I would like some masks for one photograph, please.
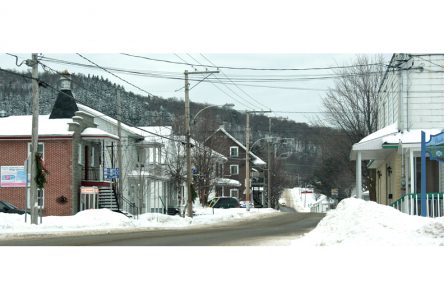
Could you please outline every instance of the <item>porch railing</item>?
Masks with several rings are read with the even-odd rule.
[[[415,194],[407,194],[403,196],[399,199],[393,202],[390,206],[394,207],[404,213],[411,215],[421,215],[421,196],[420,192]],[[426,193],[426,217],[440,217],[444,216],[444,192],[439,192],[435,193]]]

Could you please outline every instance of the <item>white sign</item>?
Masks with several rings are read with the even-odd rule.
[[[0,187],[26,187],[26,178],[25,167],[23,166],[1,166],[0,171]]]

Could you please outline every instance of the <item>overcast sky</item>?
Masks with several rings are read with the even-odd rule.
[[[212,75],[207,79],[195,86],[198,81],[208,75],[194,75],[189,78],[197,81],[190,81],[190,100],[196,102],[220,105],[227,103],[235,104],[234,108],[241,111],[250,110],[269,110],[273,111],[270,115],[283,117],[302,122],[308,122],[314,118],[318,117],[322,118],[322,98],[328,88],[334,86],[334,79],[324,78],[335,74],[333,70],[299,70],[295,71],[243,70],[234,70],[230,68],[287,69],[326,68],[351,64],[356,54],[266,54],[262,53],[250,54],[233,54],[176,53],[150,54],[137,54],[149,58],[174,62],[229,67],[219,69],[220,73]],[[153,74],[152,76],[131,75],[114,70],[111,72],[140,88],[152,94],[166,98],[173,97],[184,99],[184,71],[205,71],[206,67],[194,66],[189,66],[182,64],[154,61],[136,57],[132,57],[117,53],[113,54],[101,54],[81,53],[84,58],[74,53],[66,54],[42,53],[45,58],[92,65],[86,58],[99,65],[106,68],[119,68]],[[42,62],[57,71],[67,70],[72,73],[95,74],[102,76],[117,84],[123,85],[126,89],[142,95],[148,94],[112,75],[98,68],[79,67],[62,63]],[[15,58],[6,54],[0,54],[0,67],[24,70],[29,68],[24,65],[18,68],[15,64]],[[29,59],[31,54],[11,53],[19,56],[20,60]],[[175,78],[153,78],[159,76]],[[386,58],[390,59],[390,54],[386,54]],[[207,68],[212,71],[217,68]]]
[[[89,64],[90,63],[75,54],[77,51],[101,66],[143,71],[172,72],[176,79],[159,79],[115,73],[123,78],[146,91],[158,96],[184,98],[183,71],[194,69],[190,66],[151,61],[125,56],[118,53],[131,53],[153,58],[180,62],[214,64],[220,66],[262,68],[304,68],[331,67],[350,64],[356,53],[384,53],[388,62],[393,52],[430,52],[441,53],[443,49],[438,41],[441,16],[440,9],[429,9],[428,2],[436,4],[440,1],[424,0],[421,5],[400,5],[382,0],[360,1],[360,6],[351,0],[339,0],[335,1],[315,0],[298,3],[284,0],[266,1],[239,1],[229,0],[216,4],[201,0],[178,1],[166,0],[157,2],[128,0],[124,3],[114,0],[107,1],[105,11],[102,3],[88,0],[79,0],[74,4],[66,3],[63,10],[51,0],[41,0],[38,7],[23,9],[25,1],[17,0],[2,4],[2,16],[0,20],[3,29],[0,52],[17,54],[22,53],[21,58],[30,58],[30,52],[37,51],[48,57]],[[212,104],[234,103],[237,110],[273,110],[272,116],[281,116],[304,122],[310,121],[314,116],[324,115],[303,112],[320,112],[322,98],[328,88],[333,86],[333,81],[328,79],[294,80],[295,76],[315,76],[331,75],[333,71],[286,71],[279,72],[221,69],[223,73],[212,76],[189,91],[191,101]],[[57,64],[46,63],[57,71],[66,70],[76,73],[99,74],[135,93],[145,94],[103,71]],[[401,8],[406,16],[414,15],[416,22],[403,22],[397,18],[385,18]],[[0,53],[0,68],[11,68],[15,66],[13,57]],[[286,76],[293,76],[293,81],[281,81]],[[225,76],[231,78],[237,85],[231,84]],[[225,85],[220,83],[217,78],[224,80]],[[279,81],[271,82],[277,76]],[[254,87],[245,85],[263,85]],[[212,62],[207,61],[201,53]]]

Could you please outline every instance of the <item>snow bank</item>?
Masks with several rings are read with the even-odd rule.
[[[194,218],[176,216],[172,216],[156,213],[149,213],[140,215],[138,219],[131,219],[122,214],[106,209],[94,209],[82,211],[73,216],[53,216],[43,217],[42,224],[36,225],[30,223],[30,216],[28,215],[26,224],[24,215],[0,213],[0,238],[11,238],[20,236],[41,234],[44,235],[82,232],[87,233],[126,229],[136,229],[174,228],[198,225],[207,225],[256,218],[275,213],[278,214],[281,212],[266,208],[261,209],[253,208],[247,212],[246,209],[237,208],[229,209],[214,209],[206,208],[196,207]]]
[[[287,206],[292,207],[299,212],[310,212],[310,207],[314,204],[321,201],[327,201],[328,199],[326,195],[320,194],[315,193],[313,189],[309,188],[295,187],[291,189],[285,189],[282,194],[280,198],[279,203]]]
[[[292,242],[294,246],[306,245],[311,246],[349,245],[364,246],[395,246],[434,245],[444,245],[444,218],[427,218],[407,215],[391,207],[360,199],[353,198],[349,198],[341,201],[335,210],[330,210],[314,230]]]

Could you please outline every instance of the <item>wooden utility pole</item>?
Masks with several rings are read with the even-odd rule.
[[[30,192],[31,224],[38,224],[38,215],[37,188],[37,184],[35,178],[37,174],[36,169],[36,154],[38,150],[38,131],[39,109],[39,96],[38,73],[38,67],[37,54],[33,52],[32,56],[32,60],[29,62],[32,67],[32,132],[32,136],[30,156],[31,164],[31,181]]]
[[[186,140],[186,144],[187,174],[187,195],[188,193],[187,202],[187,216],[192,218],[192,204],[193,206],[191,188],[192,183],[191,160],[191,146],[190,141],[191,137],[190,120],[190,108],[189,89],[188,74],[210,74],[219,73],[219,71],[204,71],[188,72],[186,69],[184,73],[185,77],[185,118]]]
[[[249,117],[249,113],[247,110],[246,117],[246,177],[245,181],[246,191],[245,190],[246,196],[246,200],[245,198],[246,204],[246,210],[249,211],[250,209],[250,174],[249,155],[249,151],[250,147],[249,143],[250,135],[250,126]]]
[[[268,190],[267,188],[268,204],[268,208],[271,208],[271,168],[272,164],[271,159],[271,151],[270,147],[271,139],[271,116],[269,119],[269,139],[270,139],[267,144],[268,155],[268,159],[267,178],[267,184]]]
[[[246,177],[245,182],[246,192],[245,190],[246,196],[246,210],[249,211],[250,209],[250,188],[251,190],[250,181],[250,164],[249,160],[250,144],[249,146],[250,138],[250,118],[249,120],[250,113],[267,113],[272,111],[246,111]]]
[[[118,168],[119,168],[118,186],[117,193],[119,208],[122,209],[123,201],[122,202],[123,185],[122,174],[123,176],[122,163],[122,145],[121,141],[122,137],[121,130],[121,115],[122,117],[121,108],[121,98],[120,89],[118,86],[117,91],[117,123],[118,137],[119,139],[117,143]]]

